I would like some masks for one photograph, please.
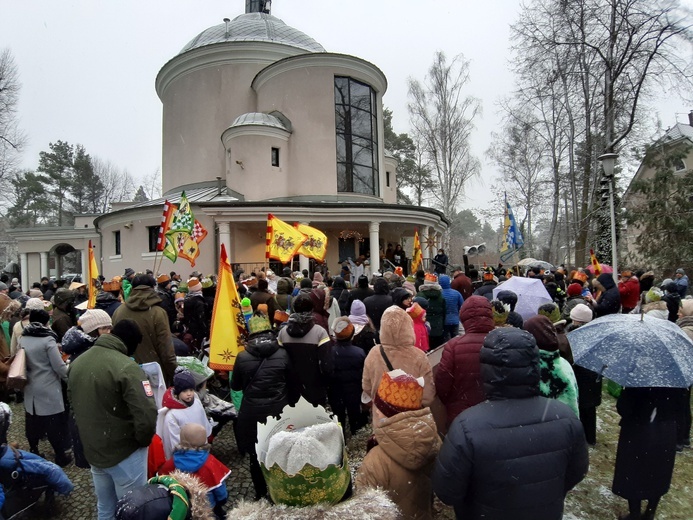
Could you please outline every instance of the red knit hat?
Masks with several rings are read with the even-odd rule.
[[[567,291],[567,293],[569,297],[578,296],[582,294],[583,288],[581,284],[579,283],[572,283],[568,286]]]

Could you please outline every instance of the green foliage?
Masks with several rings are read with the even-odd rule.
[[[56,224],[50,219],[52,202],[50,201],[43,182],[39,176],[32,171],[16,173],[11,180],[12,192],[14,199],[14,205],[10,207],[6,215],[12,227],[32,227],[38,225],[45,225]]]
[[[478,237],[482,234],[482,224],[472,211],[468,209],[466,209],[457,213],[451,224],[451,237],[463,239],[470,239]]]
[[[645,164],[655,170],[654,177],[634,182],[630,188],[633,204],[627,213],[627,220],[630,226],[636,227],[640,233],[635,242],[639,252],[639,261],[645,260],[647,264],[662,269],[693,266],[693,242],[690,238],[693,227],[693,170],[676,171],[675,165],[691,151],[691,147],[669,151],[663,154],[654,147],[646,153]]]
[[[71,210],[76,214],[85,213],[99,213],[100,202],[103,197],[105,189],[101,180],[95,173],[91,158],[86,152],[82,145],[76,145],[74,148],[73,174]]]
[[[149,200],[142,185],[140,185],[134,197],[133,202],[138,203],[145,202]]]
[[[48,195],[53,203],[56,225],[60,226],[70,223],[72,217],[68,212],[69,191],[73,184],[74,170],[73,172],[74,149],[69,143],[61,141],[49,144],[50,152],[41,151],[39,155],[39,165],[36,172],[40,174],[40,179],[44,184]]]

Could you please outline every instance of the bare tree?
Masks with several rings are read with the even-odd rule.
[[[26,142],[26,137],[18,125],[17,110],[20,88],[19,73],[13,57],[9,49],[5,49],[0,54],[0,205],[6,206],[10,201],[6,198],[12,177],[19,167],[22,149]]]
[[[113,202],[131,201],[135,191],[134,187],[135,181],[127,170],[122,170],[110,161],[106,161],[96,157],[92,157],[92,164],[94,172],[99,178],[103,186],[103,196],[100,206],[99,211],[103,213],[107,212]]]
[[[469,81],[469,63],[462,55],[458,55],[449,64],[444,53],[439,51],[436,55],[423,84],[414,78],[408,79],[409,102],[408,106],[413,133],[421,141],[421,148],[427,157],[424,163],[430,166],[435,184],[433,194],[436,204],[448,218],[452,219],[457,213],[457,206],[464,191],[465,183],[480,172],[480,162],[472,155],[469,143],[469,139],[474,126],[474,120],[481,110],[480,100],[469,96],[464,96],[462,91]]]

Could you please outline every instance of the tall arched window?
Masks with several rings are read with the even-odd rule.
[[[337,191],[379,196],[376,98],[374,90],[368,85],[348,77],[335,77],[335,96],[337,163]]]

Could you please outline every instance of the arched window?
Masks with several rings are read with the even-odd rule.
[[[680,157],[676,157],[673,162],[675,171],[681,171],[686,169],[683,159]]]
[[[368,85],[348,77],[335,77],[335,94],[337,165],[337,191],[379,196],[378,173],[377,122],[376,99],[374,90]]]

